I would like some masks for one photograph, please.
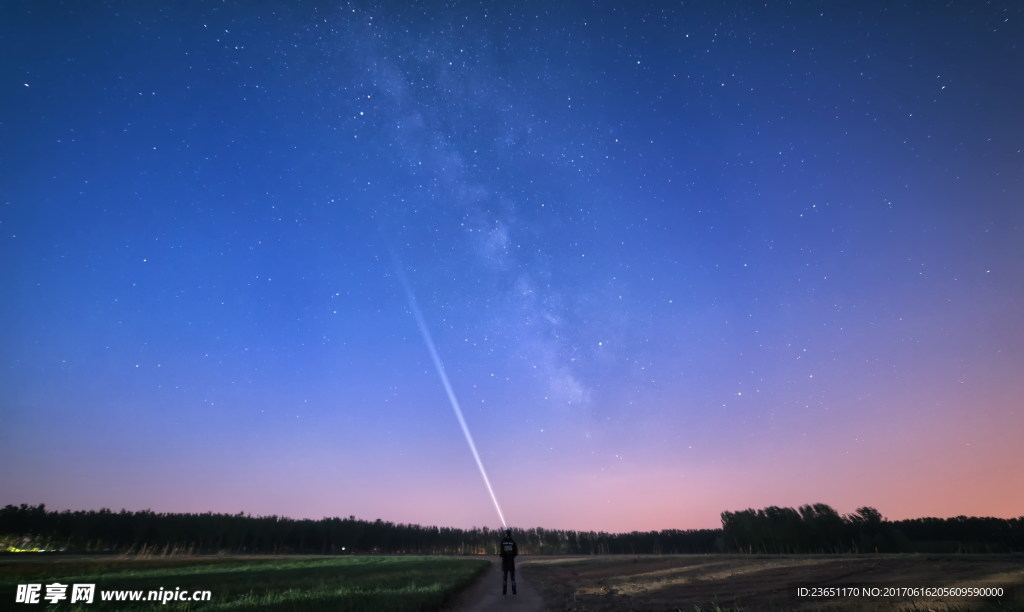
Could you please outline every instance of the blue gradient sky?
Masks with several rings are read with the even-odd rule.
[[[721,510],[824,502],[845,513],[870,504],[889,518],[968,515],[1019,516],[1024,505],[1024,376],[1024,83],[1024,7],[1018,3],[620,3],[506,4],[4,2],[0,19],[0,338],[0,503],[46,503],[50,508],[241,512],[299,517],[345,516],[451,526],[498,526],[498,519],[419,331],[400,278],[408,279],[510,524],[609,531],[717,527]]]

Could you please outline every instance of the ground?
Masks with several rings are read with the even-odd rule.
[[[520,600],[504,602],[500,596],[500,572],[496,563],[458,603],[458,612],[499,610],[506,605],[518,610],[544,610],[606,612],[630,610],[746,610],[956,610],[960,612],[979,609],[1024,610],[1024,557],[1017,555],[931,555],[797,556],[688,555],[676,556],[534,557],[519,562]],[[866,598],[863,588],[955,587],[959,586],[1002,587],[1006,594],[1001,598],[960,599],[882,595]],[[860,597],[819,598],[797,597],[797,588],[841,587],[862,589]]]
[[[501,569],[496,556],[474,584],[458,596],[446,612],[538,611],[593,612],[664,610],[688,612],[837,610],[925,611],[1024,610],[1024,555],[724,555],[520,557],[517,566],[518,597],[501,598]],[[78,575],[120,571],[122,565],[185,570],[192,566],[212,568],[249,559],[269,567],[267,575],[259,578],[277,585],[270,590],[298,589],[297,578],[309,582],[310,571],[282,572],[270,567],[279,562],[325,561],[325,557],[221,557],[137,559],[114,556],[59,556],[11,555],[0,562],[0,581],[9,586],[23,582],[41,582],[50,576],[68,575],[68,567],[78,568],[71,574]],[[1002,597],[961,599],[881,594],[877,596],[797,597],[798,589],[858,589],[894,587],[910,588],[963,587],[1003,588]],[[196,588],[225,588],[225,577],[217,572],[189,574],[188,583]],[[165,577],[145,578],[146,571],[131,580],[169,580]],[[14,601],[13,585],[0,603]],[[341,576],[336,569],[326,568],[336,582]]]
[[[534,570],[528,559],[521,557],[517,565],[517,587],[518,595],[512,597],[510,584],[507,599],[503,599],[501,593],[502,575],[500,561],[496,558],[491,561],[491,568],[484,572],[474,585],[460,596],[451,609],[456,612],[491,612],[497,610],[506,610],[518,612],[541,612],[547,609],[539,592]]]

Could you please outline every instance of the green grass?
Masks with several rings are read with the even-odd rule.
[[[48,584],[58,581],[63,584],[96,584],[97,597],[93,604],[53,605],[41,599],[40,605],[47,609],[170,610],[280,611],[301,610],[360,611],[421,611],[438,610],[489,566],[485,560],[473,558],[412,556],[320,557],[141,559],[96,558],[81,560],[40,559],[10,562],[0,559],[0,608],[14,607],[17,584],[35,583]],[[171,602],[165,605],[158,602],[100,602],[99,590],[158,591],[162,586],[165,591],[211,591],[211,601],[199,603]]]

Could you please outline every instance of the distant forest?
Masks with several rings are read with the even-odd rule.
[[[7,505],[0,512],[0,551],[42,550],[81,553],[164,554],[496,554],[500,531],[486,528],[463,529],[360,520],[354,517],[313,520],[251,515],[158,513],[150,511],[48,511],[44,505],[32,506]],[[826,504],[812,504],[797,509],[773,507],[722,513],[721,529],[678,530],[620,533],[543,529],[512,529],[522,554],[612,554],[747,553],[760,554],[904,552],[945,553],[993,553],[1024,552],[1024,516],[1013,519],[962,517],[886,521],[875,508],[864,507],[849,515],[841,515]]]

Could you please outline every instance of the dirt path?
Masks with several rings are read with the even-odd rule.
[[[453,612],[490,612],[496,610],[506,610],[518,612],[541,612],[545,610],[543,600],[532,581],[531,569],[528,562],[516,562],[516,572],[518,596],[512,597],[510,584],[508,599],[503,599],[501,593],[502,575],[498,559],[493,559],[490,566],[472,586],[462,593],[449,610]]]

